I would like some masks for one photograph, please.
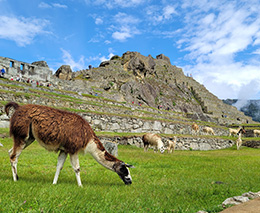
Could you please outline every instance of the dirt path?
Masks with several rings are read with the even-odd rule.
[[[242,204],[241,204],[234,206],[233,206],[222,211],[220,212],[223,213],[260,213],[260,198],[256,198],[254,199],[249,201]]]

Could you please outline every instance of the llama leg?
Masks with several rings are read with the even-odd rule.
[[[75,172],[78,185],[79,186],[83,187],[82,186],[82,185],[80,177],[80,168],[78,156],[77,154],[70,154],[70,160],[72,167],[73,168]]]
[[[24,145],[18,146],[17,148],[14,144],[14,147],[9,150],[10,161],[12,169],[13,179],[15,181],[16,181],[20,178],[18,178],[17,167],[18,159],[24,147]]]
[[[66,153],[62,151],[61,150],[58,157],[58,161],[55,175],[53,182],[53,184],[56,184],[57,183],[60,172],[62,169],[65,161],[67,157],[67,153]]]

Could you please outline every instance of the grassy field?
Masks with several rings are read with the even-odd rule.
[[[75,175],[71,167],[68,158],[61,173],[57,185],[51,185],[56,170],[57,154],[45,150],[35,142],[21,153],[18,165],[19,182],[13,182],[7,150],[11,148],[12,142],[10,138],[0,139],[4,147],[0,147],[0,212],[126,212],[196,212],[201,209],[210,212],[218,212],[222,210],[221,203],[228,197],[239,195],[245,192],[251,191],[255,192],[260,191],[260,180],[259,169],[260,159],[259,150],[244,147],[237,151],[235,147],[223,150],[207,151],[177,151],[173,154],[156,154],[151,150],[144,154],[143,149],[127,146],[119,146],[119,154],[118,158],[130,164],[135,165],[136,169],[131,169],[131,175],[133,179],[133,185],[126,186],[117,175],[98,164],[90,155],[80,156],[81,176],[83,188],[77,186]],[[0,129],[0,133],[7,132],[7,129]],[[224,184],[215,184],[219,180]]]

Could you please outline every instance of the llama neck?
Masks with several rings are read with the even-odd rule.
[[[113,167],[116,162],[116,161],[120,161],[118,159],[108,153],[104,148],[100,141],[97,142],[99,143],[95,143],[95,141],[93,140],[89,142],[85,150],[85,152],[86,152],[90,153],[97,162],[108,169],[114,171]]]
[[[238,138],[241,139],[241,131],[238,135]]]

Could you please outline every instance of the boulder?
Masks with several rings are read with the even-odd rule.
[[[105,67],[109,65],[110,63],[110,61],[105,61],[101,62],[102,63],[98,66],[101,67]]]
[[[159,54],[161,55],[157,55],[156,58],[157,59],[161,59],[165,61],[170,65],[171,63],[169,57],[168,57],[163,54]]]
[[[55,76],[62,80],[71,80],[72,78],[72,70],[70,66],[68,65],[63,65],[56,71]]]

